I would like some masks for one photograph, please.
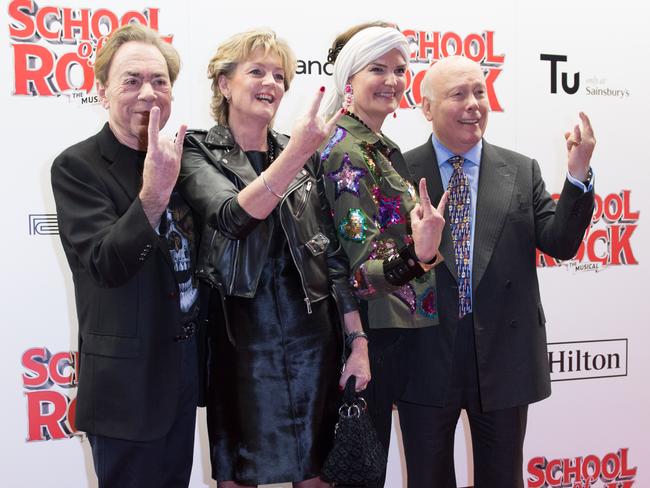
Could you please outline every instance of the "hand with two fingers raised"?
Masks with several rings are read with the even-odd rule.
[[[420,263],[429,263],[438,253],[438,249],[441,241],[442,233],[445,224],[444,211],[447,202],[448,194],[446,191],[442,196],[437,208],[432,205],[427,189],[426,181],[423,177],[419,183],[419,191],[420,201],[413,209],[410,213],[412,233],[416,255]]]
[[[160,218],[168,203],[179,173],[184,139],[187,126],[182,124],[174,140],[160,133],[160,111],[159,107],[153,107],[149,115],[147,151],[144,163],[143,174],[143,183],[139,196],[145,213],[149,221],[154,228],[158,225]]]

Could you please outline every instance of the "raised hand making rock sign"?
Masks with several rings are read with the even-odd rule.
[[[176,183],[180,169],[180,165],[183,147],[183,143],[187,126],[182,124],[174,140],[160,133],[160,111],[159,107],[153,107],[150,112],[148,126],[147,151],[144,163],[142,188],[139,195],[145,214],[154,227],[158,225],[162,212],[168,204],[171,193]]]

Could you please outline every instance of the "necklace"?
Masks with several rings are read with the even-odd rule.
[[[381,135],[381,133],[376,133],[358,116],[352,112],[347,110],[346,115],[347,115],[358,122],[374,134],[379,135]]]
[[[276,155],[276,147],[275,142],[270,132],[267,132],[267,150],[266,157],[267,169],[275,159]]]

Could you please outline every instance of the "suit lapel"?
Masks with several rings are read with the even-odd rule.
[[[476,215],[472,268],[473,291],[475,292],[484,274],[502,230],[508,211],[516,178],[517,168],[508,164],[502,159],[491,145],[483,140],[483,146],[479,176]]]
[[[118,186],[123,190],[129,201],[133,201],[138,195],[142,185],[142,170],[143,160],[141,154],[134,150],[125,146],[118,141],[110,129],[107,123],[99,134],[99,146],[102,157],[108,162],[108,170],[115,180]],[[158,246],[161,251],[165,261],[173,271],[173,265],[165,237],[158,239]],[[165,211],[161,218],[166,218]]]
[[[427,139],[425,143],[412,151],[409,158],[409,166],[413,175],[416,180],[414,183],[417,189],[419,181],[423,176],[427,181],[427,189],[433,205],[437,205],[445,190],[443,186],[436,156],[431,140]],[[448,209],[445,207],[445,217],[446,221],[439,250],[444,259],[445,264],[454,278],[457,280],[457,271],[455,261],[453,245],[449,223]]]
[[[142,184],[142,159],[139,153],[121,144],[115,137],[106,123],[100,134],[99,141],[99,146],[102,157],[108,162],[108,170],[114,178],[118,185],[123,190],[130,201],[134,200],[137,196]]]

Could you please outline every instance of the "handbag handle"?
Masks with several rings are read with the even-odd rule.
[[[358,396],[355,390],[356,388],[356,376],[351,375],[347,380],[344,391],[343,399],[344,403],[351,404],[356,401]]]

